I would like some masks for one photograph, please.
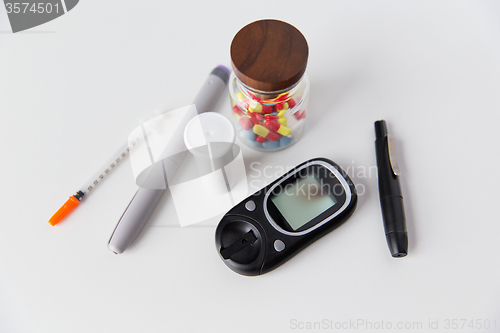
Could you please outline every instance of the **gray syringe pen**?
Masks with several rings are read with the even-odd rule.
[[[159,200],[161,196],[165,191],[164,189],[153,189],[139,188],[122,215],[117,224],[112,234],[108,243],[108,248],[116,254],[122,253],[131,244],[145,224]],[[230,71],[225,66],[217,66],[210,74],[194,101],[198,113],[210,111],[225,89],[229,78]],[[169,163],[169,169],[165,171],[172,176],[175,172],[178,164],[174,163]],[[179,161],[184,157],[178,154],[175,162]]]

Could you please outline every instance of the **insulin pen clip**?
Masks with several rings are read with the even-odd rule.
[[[134,240],[145,224],[165,190],[161,189],[155,189],[139,188],[120,218],[108,242],[108,249],[114,253],[119,254],[123,253],[126,249]],[[226,88],[230,72],[225,66],[218,66],[212,70],[195,99],[194,103],[199,114],[211,110]],[[171,162],[165,172],[172,175],[176,172],[178,166],[182,161],[184,154],[178,154],[174,157],[170,158]],[[184,129],[178,133],[184,134]],[[182,144],[183,146],[185,142],[181,139]]]
[[[394,137],[388,134],[385,120],[375,121],[375,129],[376,139],[375,143],[378,174],[378,183],[381,209],[386,238],[391,254],[395,258],[405,257],[408,252],[408,239],[403,199],[399,178],[401,174],[397,160],[395,146],[395,141]]]
[[[82,186],[75,194],[69,197],[69,198],[57,212],[49,219],[49,223],[53,226],[57,224],[79,204],[95,187],[97,185],[116,167],[129,152],[129,148],[127,143],[125,143],[107,160],[105,164],[100,167]]]

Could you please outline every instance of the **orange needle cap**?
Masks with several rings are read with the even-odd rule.
[[[60,222],[65,216],[69,213],[79,204],[79,200],[73,196],[70,196],[69,198],[59,210],[49,219],[49,223],[53,226]]]

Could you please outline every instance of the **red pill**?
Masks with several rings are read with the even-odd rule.
[[[267,128],[284,136],[287,136],[291,134],[291,130],[288,127],[284,126],[278,122],[272,121],[266,121],[265,124]]]
[[[244,101],[240,101],[240,105],[246,110],[248,110],[250,105],[249,101],[247,100],[242,100]]]
[[[263,137],[259,135],[259,136],[256,137],[256,141],[260,143],[264,143],[266,140],[267,139]]]
[[[288,104],[286,103],[281,103],[276,105],[276,110],[279,111],[283,110],[283,109],[287,110],[288,108]]]
[[[281,135],[272,131],[269,131],[269,134],[265,137],[271,141],[275,141],[279,139],[281,136]]]
[[[271,130],[276,131],[280,128],[281,125],[278,122],[270,120],[266,120],[264,123],[267,128]]]
[[[305,118],[306,114],[304,109],[303,111],[294,113],[295,118],[298,120]]]
[[[250,119],[251,120],[253,124],[257,125],[260,124],[259,120],[258,120],[256,115],[254,114],[256,113],[249,113]]]
[[[270,130],[262,125],[258,124],[260,125],[255,125],[253,128],[253,132],[258,135],[262,136],[272,141],[276,141],[281,135]]]
[[[241,115],[245,114],[241,111],[241,109],[236,105],[234,105],[233,108],[234,113]]]
[[[294,108],[296,105],[296,103],[294,99],[293,98],[288,101],[288,105],[290,109]]]
[[[238,120],[239,125],[245,130],[248,130],[252,128],[254,124],[253,123],[248,117],[244,116]]]
[[[262,113],[267,114],[272,113],[273,111],[273,107],[271,105],[267,105],[263,104],[262,107]]]

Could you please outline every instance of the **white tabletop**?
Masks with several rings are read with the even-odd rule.
[[[0,332],[281,332],[318,329],[343,332],[395,330],[401,326],[412,332],[497,332],[500,328],[499,206],[500,168],[498,132],[500,103],[500,6],[495,2],[461,1],[320,1],[131,2],[85,0],[64,16],[24,32],[11,35],[5,13],[0,13],[0,138],[1,149]],[[212,68],[219,64],[230,65],[229,46],[235,33],[246,24],[261,18],[278,18],[293,24],[306,36],[310,50],[308,67],[311,89],[306,132],[301,141],[289,149],[264,155],[244,147],[243,155],[253,187],[264,186],[286,169],[315,156],[330,158],[349,172],[360,193],[357,210],[344,225],[321,239],[276,270],[259,277],[243,277],[229,270],[219,257],[214,244],[215,220],[197,226],[181,228],[168,195],[164,196],[137,240],[122,256],[111,253],[106,246],[114,226],[136,190],[129,162],[123,164],[83,203],[61,223],[53,228],[46,222],[58,207],[122,144],[133,129],[159,111],[189,105]],[[379,205],[375,164],[373,122],[384,118],[397,141],[410,242],[408,258],[392,259],[386,244]],[[229,116],[230,106],[225,95],[215,109]]]

